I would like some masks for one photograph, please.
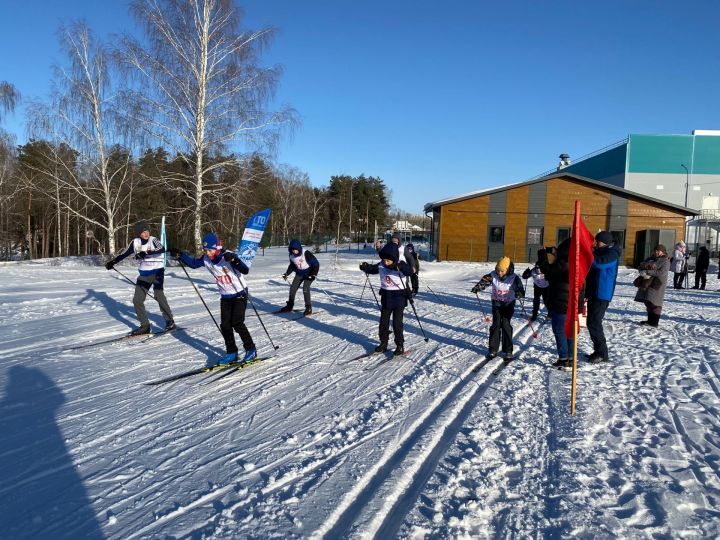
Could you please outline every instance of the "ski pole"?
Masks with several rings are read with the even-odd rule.
[[[322,292],[324,292],[328,297],[333,304],[337,307],[337,304],[333,299],[326,291],[323,287],[318,284],[318,286]]]
[[[482,306],[482,302],[480,298],[478,293],[476,291],[475,295],[478,300],[479,304],[481,313],[485,322],[490,322],[491,318],[487,315]]]
[[[418,315],[416,309],[414,305],[414,301],[411,295],[407,293],[407,297],[410,304],[414,313],[425,342],[427,343],[429,340],[423,329]],[[406,284],[405,282],[406,289],[406,293],[408,290],[408,282],[409,278],[406,278]]]
[[[194,283],[189,274],[185,266],[182,261],[178,260],[179,263],[185,274],[195,290],[209,314],[216,326],[218,330],[222,333],[222,332],[212,313],[203,298],[200,292]]]
[[[255,313],[270,342],[275,350],[279,349],[279,346],[276,346],[272,340],[267,329],[264,324],[255,306],[251,296],[248,289],[247,291],[248,298]]]
[[[426,288],[434,295],[437,300],[445,306],[447,307],[447,304],[441,300],[433,290],[425,283]]]
[[[378,307],[378,309],[382,309],[376,295],[373,287],[371,282],[369,280],[369,276],[366,272],[366,285],[368,284],[370,285],[370,289],[372,293]]]
[[[524,306],[524,302],[522,298],[520,298],[519,301],[523,314],[527,321],[530,328],[531,329],[533,338],[537,338],[538,334],[533,327],[529,316],[528,316]]]

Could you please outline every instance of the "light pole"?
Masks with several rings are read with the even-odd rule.
[[[687,208],[688,203],[689,181],[689,171],[686,165],[681,163],[680,166],[684,168],[686,172],[685,199],[685,207]],[[687,245],[689,241],[688,235],[689,231],[689,222],[686,216],[685,223],[685,234],[686,250],[689,250],[689,246]],[[685,262],[685,287],[688,288],[689,284],[689,275],[687,271],[687,258]],[[687,253],[684,255],[687,257]]]

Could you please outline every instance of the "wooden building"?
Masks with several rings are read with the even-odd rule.
[[[431,253],[439,260],[472,261],[494,261],[505,255],[518,262],[533,262],[536,258],[537,250],[543,246],[557,245],[571,234],[575,200],[580,200],[583,220],[593,235],[600,230],[610,231],[623,251],[622,264],[633,265],[648,255],[656,243],[664,243],[670,251],[675,242],[684,239],[685,217],[698,214],[694,210],[638,194],[616,186],[568,173],[560,172],[537,179],[472,193],[426,204],[424,211],[432,217]]]

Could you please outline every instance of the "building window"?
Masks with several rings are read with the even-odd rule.
[[[504,227],[496,226],[491,226],[489,233],[489,243],[502,243],[504,239]]]
[[[556,245],[560,245],[563,241],[569,238],[570,238],[571,232],[571,228],[569,227],[559,227],[561,228],[557,228],[556,243]]]
[[[528,227],[527,232],[527,245],[542,245],[543,241],[543,227]]]
[[[610,231],[611,234],[613,238],[615,245],[623,249],[625,248],[625,230],[621,230],[617,231]]]

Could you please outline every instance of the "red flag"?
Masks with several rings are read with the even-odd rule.
[[[574,325],[578,320],[578,300],[579,294],[594,258],[592,248],[594,239],[582,220],[580,214],[580,201],[575,201],[575,212],[571,237],[571,243],[569,255],[569,294],[567,311],[565,323],[565,334],[568,339],[574,339]]]

